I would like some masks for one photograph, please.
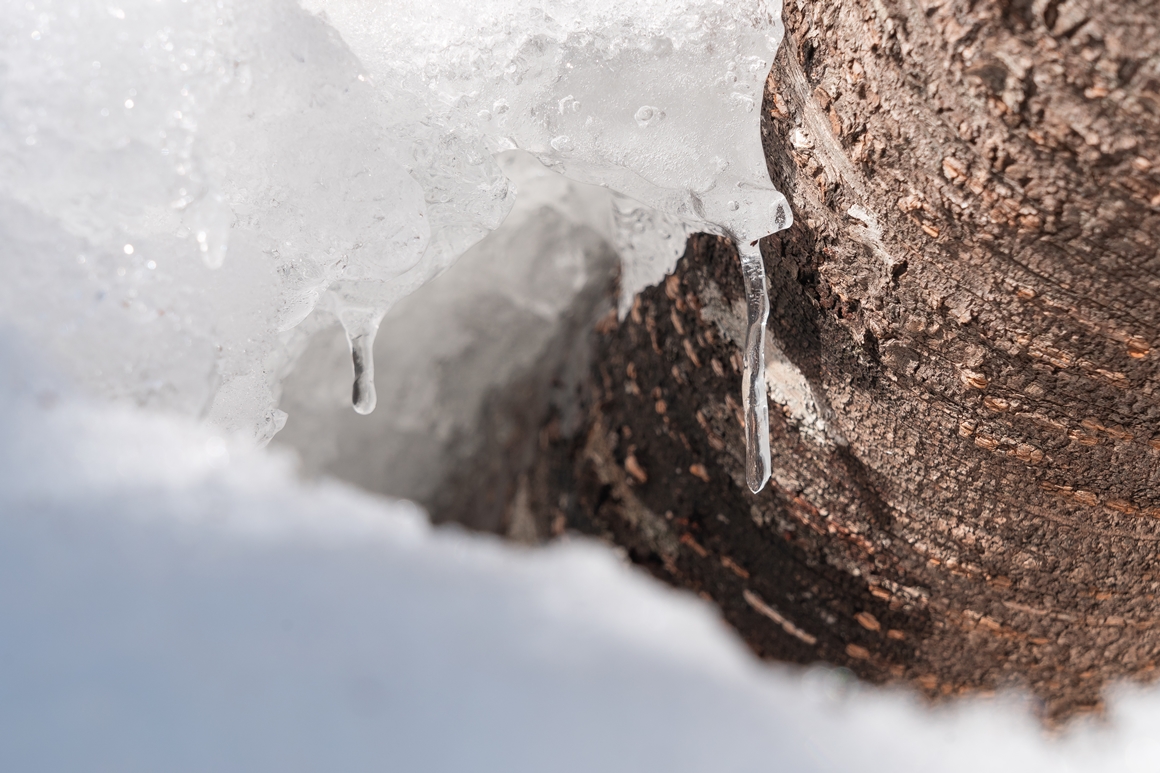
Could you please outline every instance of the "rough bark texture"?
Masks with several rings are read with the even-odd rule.
[[[762,244],[773,294],[769,333],[810,384],[817,417],[771,405],[774,481],[756,497],[744,487],[738,336],[743,315],[739,264],[729,243],[715,237],[695,237],[674,278],[645,292],[624,324],[608,317],[598,327],[587,429],[571,442],[546,429],[525,502],[546,529],[564,524],[609,537],[660,578],[711,597],[758,653],[775,659],[840,663],[871,681],[905,680],[932,696],[1020,685],[1042,698],[1045,717],[1056,719],[1099,707],[1102,687],[1115,678],[1152,679],[1160,653],[1160,566],[1160,377],[1155,350],[1160,332],[1160,15],[1153,1],[788,0],[786,41],[775,63],[763,109],[770,174],[794,206],[795,225]]]

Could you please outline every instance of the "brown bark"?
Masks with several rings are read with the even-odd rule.
[[[695,236],[674,278],[643,293],[629,320],[599,325],[587,429],[573,442],[546,434],[530,497],[540,518],[608,536],[659,577],[713,598],[757,653],[776,659],[838,663],[873,681],[903,680],[933,696],[1022,685],[1044,700],[1044,715],[1057,719],[1099,706],[1101,689],[1112,678],[1152,679],[1160,653],[1160,566],[1160,373],[1154,348],[1160,340],[1160,15],[1151,2],[912,0],[791,0],[785,11],[787,39],[774,65],[764,106],[767,155],[773,179],[791,201],[796,224],[762,244],[773,295],[769,332],[809,381],[830,431],[820,439],[771,405],[774,479],[758,496],[744,484],[738,349],[728,334],[742,319],[740,272],[732,247],[716,237]]]

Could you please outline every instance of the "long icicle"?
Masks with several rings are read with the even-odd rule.
[[[746,445],[746,480],[751,491],[756,494],[764,487],[771,474],[771,458],[769,440],[768,397],[765,376],[764,350],[765,328],[769,312],[769,300],[763,259],[758,245],[742,241],[738,246],[746,293],[748,322],[745,345],[742,398],[744,412]]]

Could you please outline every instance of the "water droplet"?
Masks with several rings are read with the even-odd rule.
[[[124,103],[125,108],[128,109],[132,109],[134,106],[134,101],[131,99],[127,99]]]
[[[132,244],[125,244],[123,248],[124,254],[128,255],[132,255],[135,251]]]
[[[573,146],[571,138],[565,135],[560,135],[551,140],[551,147],[558,152],[567,152],[572,150]]]
[[[738,202],[733,200],[729,200],[726,205],[729,210],[734,212],[739,210],[740,206]]]

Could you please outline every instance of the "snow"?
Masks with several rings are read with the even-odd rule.
[[[1160,695],[1129,692],[1112,701],[1111,727],[1079,726],[1062,738],[1048,738],[1015,698],[969,701],[933,711],[904,693],[858,687],[843,670],[770,667],[752,658],[707,603],[664,587],[625,566],[603,547],[577,538],[536,551],[451,529],[433,530],[412,504],[375,498],[330,481],[310,485],[296,479],[291,459],[223,438],[191,420],[91,402],[69,392],[5,334],[0,335],[0,728],[0,770],[232,771],[343,770],[501,771],[774,770],[798,771],[1151,770],[1160,750],[1153,728],[1160,715]]]

